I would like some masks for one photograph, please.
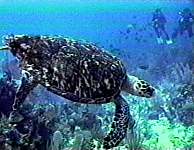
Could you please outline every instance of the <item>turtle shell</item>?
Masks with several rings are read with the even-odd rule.
[[[122,83],[126,75],[126,71],[121,61],[115,57],[106,52],[102,49],[93,44],[91,44],[84,42],[74,41],[70,41],[66,39],[66,43],[57,53],[53,55],[51,62],[51,67],[54,71],[52,77],[52,81],[51,85],[58,89],[62,90],[64,96],[67,93],[72,94],[72,99],[76,98],[78,102],[85,103],[103,103],[110,102],[114,96],[120,93]]]
[[[41,78],[39,82],[49,90],[54,93],[76,102],[87,103],[106,103],[111,101],[116,95],[120,93],[122,84],[126,77],[126,72],[125,68],[120,60],[107,52],[103,49],[91,43],[83,41],[78,41],[68,38],[48,37],[44,36],[38,37],[25,36],[25,37],[17,41],[23,41],[19,43],[27,43],[27,45],[32,48],[28,50],[25,58],[23,64],[28,64],[22,68],[26,68],[28,66],[33,66],[34,76],[38,71],[39,75],[41,72]]]

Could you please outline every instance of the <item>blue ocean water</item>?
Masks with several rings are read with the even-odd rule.
[[[145,142],[142,144],[151,149],[159,149],[163,150],[179,148],[190,148],[194,145],[192,141],[194,140],[193,133],[193,111],[187,110],[179,114],[179,105],[192,104],[189,108],[193,108],[193,82],[192,78],[193,72],[193,63],[194,37],[189,38],[187,33],[177,37],[172,44],[158,44],[155,32],[151,24],[153,11],[157,8],[161,8],[167,20],[166,29],[170,37],[178,25],[179,12],[186,8],[190,8],[194,14],[194,2],[187,0],[139,0],[135,1],[129,0],[61,0],[29,0],[25,1],[17,0],[0,0],[0,42],[3,36],[12,34],[16,35],[20,34],[41,35],[60,35],[77,39],[81,39],[95,43],[100,47],[104,48],[108,51],[122,60],[129,74],[137,76],[146,80],[157,88],[159,95],[151,102],[146,102],[139,97],[132,98],[127,95],[128,102],[131,103],[132,113],[135,119],[138,119],[137,106],[140,111],[139,105],[136,100],[142,102],[142,107],[147,107],[148,112],[139,113],[142,118],[139,120],[139,126],[147,124],[145,120],[154,116],[158,116],[163,119],[158,119],[154,122],[150,119],[149,125],[154,125],[158,127],[151,131],[153,134],[148,135],[148,133],[142,132]],[[2,75],[7,66],[19,83],[20,73],[15,72],[20,70],[11,53],[3,51],[0,54],[1,73]],[[41,94],[35,96],[32,94],[31,98],[33,102],[50,104],[49,103],[55,104],[57,100],[65,101],[59,97],[42,89],[43,94],[36,89],[36,92]],[[74,147],[66,141],[64,148]],[[113,109],[111,105],[103,111],[108,112]],[[155,136],[157,136],[157,141],[154,141]],[[184,136],[189,139],[184,141]],[[104,119],[98,111],[102,120]],[[191,118],[182,119],[188,116]],[[110,116],[114,113],[114,108]],[[178,135],[179,130],[182,135]],[[1,41],[0,45],[4,45]],[[163,127],[168,126],[168,129]],[[176,136],[179,136],[177,141]],[[130,149],[128,148],[120,148],[123,149]],[[185,92],[189,93],[184,95]],[[72,135],[70,137],[74,139]]]

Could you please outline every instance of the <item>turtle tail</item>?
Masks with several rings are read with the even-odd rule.
[[[114,120],[112,124],[112,128],[109,134],[104,138],[104,142],[103,145],[104,149],[109,149],[113,147],[116,147],[125,137],[127,132],[127,128],[133,128],[135,122],[134,121],[131,116],[129,111],[129,107],[126,101],[123,97],[119,95],[116,99],[115,103],[116,107],[116,110]]]

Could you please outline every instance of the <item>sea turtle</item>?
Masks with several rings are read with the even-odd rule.
[[[57,36],[41,36],[19,35],[5,37],[5,46],[0,49],[3,50],[10,50],[12,54],[20,60],[20,64],[22,71],[22,75],[21,84],[16,94],[13,110],[12,117],[15,117],[19,115],[18,111],[21,107],[28,94],[39,84],[43,85],[49,91],[74,102],[89,104],[102,104],[112,102],[116,104],[116,110],[113,123],[112,124],[112,129],[108,135],[104,139],[103,145],[105,149],[108,149],[117,146],[125,136],[128,128],[133,128],[134,122],[130,114],[128,104],[120,92],[123,91],[138,96],[150,98],[154,96],[154,88],[146,82],[134,76],[127,75],[125,67],[120,60],[94,44],[88,42],[75,40],[68,38]]]

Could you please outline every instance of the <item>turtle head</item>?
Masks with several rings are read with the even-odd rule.
[[[124,90],[125,91],[133,95],[139,96],[142,97],[150,98],[154,97],[156,92],[155,91],[154,87],[153,87],[145,81],[137,78],[138,77],[128,75],[128,77],[126,83],[125,83],[123,88]]]
[[[147,82],[143,80],[137,80],[134,84],[133,88],[134,86],[134,91],[138,97],[139,96],[149,98],[151,98],[155,96],[155,89]]]
[[[5,46],[0,48],[0,50],[10,50],[13,55],[20,59],[23,59],[29,51],[31,48],[32,43],[32,39],[28,36],[24,35],[9,35],[5,37],[4,36],[3,42],[4,40]]]

